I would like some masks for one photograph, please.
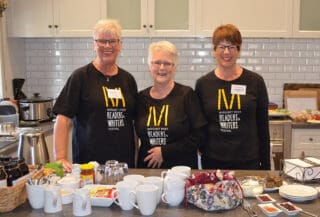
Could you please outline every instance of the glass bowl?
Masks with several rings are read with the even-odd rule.
[[[259,177],[255,176],[246,176],[238,178],[238,180],[241,186],[243,191],[244,197],[255,197],[255,196],[263,193],[264,189],[265,181]]]

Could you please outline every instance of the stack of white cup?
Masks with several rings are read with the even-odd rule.
[[[170,206],[176,206],[180,205],[184,198],[185,194],[185,179],[191,176],[191,168],[187,166],[176,166],[174,167],[173,167],[169,170],[162,172],[162,177],[164,177],[164,191],[162,195],[162,201]]]

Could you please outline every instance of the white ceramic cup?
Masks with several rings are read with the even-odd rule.
[[[29,185],[27,182],[26,185],[27,196],[29,203],[33,209],[40,209],[44,207],[45,197],[45,185]]]
[[[179,190],[184,189],[185,187],[185,181],[178,177],[172,176],[166,176],[164,179],[164,191]]]
[[[177,177],[181,179],[182,180],[184,180],[189,177],[185,174],[180,172],[174,171],[170,169],[169,170],[163,171],[161,172],[161,176],[162,178],[171,177]]]
[[[172,171],[176,173],[182,173],[186,175],[188,177],[192,176],[191,175],[191,167],[187,166],[179,165],[180,166],[175,166],[171,168]]]
[[[69,188],[65,189],[62,188],[61,191],[61,195],[62,203],[63,205],[72,203],[73,201],[73,192],[74,190]]]
[[[182,190],[177,190],[165,191],[162,195],[162,200],[165,204],[166,203],[171,206],[176,206],[181,205],[179,204],[183,201],[185,194],[185,189],[180,189]]]
[[[62,211],[62,207],[61,192],[61,187],[56,185],[48,185],[45,189],[45,195],[44,212],[47,213],[54,213]]]
[[[76,216],[86,216],[91,214],[92,212],[90,195],[89,190],[84,188],[80,188],[80,189],[75,190],[73,194],[73,215]]]
[[[129,210],[133,209],[133,206],[131,202],[130,204],[130,201],[135,202],[135,198],[134,196],[129,194],[130,192],[135,190],[135,189],[138,184],[138,182],[134,180],[127,180],[125,181],[121,181],[116,183],[115,188],[116,186],[116,190],[114,191],[112,191],[112,198],[115,204],[116,204],[121,207],[122,210]]]
[[[159,203],[161,199],[161,197],[163,190],[163,178],[158,176],[148,176],[150,177],[145,177],[144,181],[143,179],[143,184],[152,184],[157,186],[158,188],[157,204],[158,203]]]
[[[145,177],[143,175],[137,174],[128,174],[130,175],[125,175],[123,178],[124,181],[130,180],[134,180],[138,182],[138,184],[142,184],[144,180]]]
[[[136,196],[135,197],[137,203],[132,203],[134,202],[130,201],[134,207],[135,207],[141,211],[139,212],[143,215],[151,215],[153,214],[155,210],[157,205],[158,187],[154,185],[148,184],[141,184],[136,187],[135,191],[132,191],[128,194]]]

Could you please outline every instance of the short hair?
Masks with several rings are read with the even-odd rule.
[[[154,53],[158,51],[165,51],[169,52],[169,53],[173,58],[174,63],[175,67],[178,63],[178,55],[176,46],[172,43],[168,41],[157,41],[159,42],[154,42],[149,45],[148,54],[148,62],[149,66],[151,64]]]
[[[102,19],[104,20],[100,20],[95,24],[93,32],[93,38],[96,39],[97,35],[102,32],[109,32],[114,35],[118,38],[121,39],[121,26],[117,20],[111,19]]]
[[[217,46],[217,45],[224,40],[229,42],[236,46],[239,52],[242,44],[242,38],[241,34],[239,30],[235,25],[231,24],[225,24],[227,25],[222,25],[216,28],[214,32],[213,31],[212,42],[215,51]]]

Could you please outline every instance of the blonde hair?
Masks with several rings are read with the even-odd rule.
[[[154,42],[149,45],[148,54],[148,64],[151,65],[152,59],[155,52],[160,51],[165,51],[169,52],[172,57],[174,62],[173,62],[175,66],[178,64],[178,55],[177,50],[175,45],[168,41],[157,41],[159,42]]]
[[[121,39],[121,26],[117,20],[111,19],[103,19],[105,20],[100,20],[95,24],[93,32],[93,38],[96,39],[97,35],[102,32],[108,32],[115,36],[119,39]]]

